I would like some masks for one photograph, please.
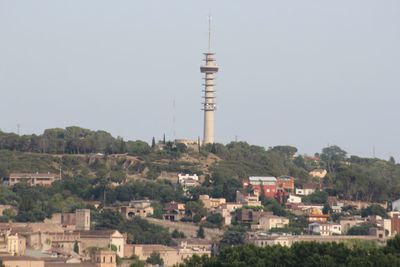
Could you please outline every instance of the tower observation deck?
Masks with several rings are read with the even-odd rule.
[[[216,54],[211,52],[211,17],[209,17],[209,35],[208,52],[204,53],[204,64],[200,68],[201,73],[205,73],[204,82],[204,91],[203,89],[204,94],[203,98],[204,98],[203,106],[204,116],[204,126],[203,145],[207,144],[214,143],[214,113],[216,109],[215,94],[214,96],[215,90],[214,91],[215,83],[215,73],[217,73],[219,69],[216,64],[214,56]]]

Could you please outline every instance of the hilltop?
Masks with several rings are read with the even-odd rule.
[[[68,127],[64,129],[47,129],[40,135],[28,135],[18,136],[17,134],[0,132],[0,177],[7,178],[10,172],[57,172],[61,171],[63,178],[76,178],[89,179],[94,187],[102,179],[112,183],[120,184],[135,181],[147,182],[168,180],[174,184],[178,173],[197,173],[201,178],[202,185],[196,192],[207,193],[215,197],[224,197],[232,201],[236,190],[241,189],[241,180],[253,175],[258,176],[293,176],[297,186],[312,182],[320,184],[330,194],[343,199],[373,201],[380,202],[398,198],[400,190],[400,165],[396,164],[393,158],[386,160],[348,156],[347,152],[336,146],[324,148],[311,157],[299,156],[295,147],[287,146],[276,146],[269,149],[244,142],[232,142],[226,145],[216,144],[193,148],[180,143],[163,140],[149,144],[143,141],[126,141],[119,137],[115,138],[105,131],[93,131],[77,127]],[[311,177],[309,172],[315,169],[327,169],[327,175],[322,179]]]

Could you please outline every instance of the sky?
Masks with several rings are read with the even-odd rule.
[[[220,70],[217,76],[216,142],[226,143],[236,139],[260,146],[291,145],[297,147],[300,153],[312,154],[329,145],[338,145],[350,154],[372,157],[375,149],[375,156],[386,159],[393,156],[400,161],[400,64],[400,0],[345,0],[327,1],[309,0],[261,1],[213,0],[196,1],[180,0],[150,0],[142,1],[120,0],[42,0],[28,1],[0,0],[0,129],[7,132],[17,132],[18,124],[21,134],[42,133],[44,129],[74,125],[95,130],[104,130],[126,139],[151,141],[152,136],[161,139],[164,132],[168,139],[178,138],[195,139],[202,136],[203,114],[201,110],[202,78],[199,68],[207,48],[208,26],[207,16],[212,13],[212,45]]]

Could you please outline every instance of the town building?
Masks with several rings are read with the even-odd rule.
[[[88,231],[74,231],[80,234],[81,247],[79,248],[84,252],[88,252],[87,249],[91,247],[104,248],[108,248],[113,245],[117,248],[117,255],[120,257],[124,257],[124,247],[126,243],[127,236],[125,234],[121,234],[118,230],[92,230]]]
[[[259,195],[253,194],[249,194],[245,195],[243,194],[239,191],[237,191],[236,194],[236,203],[239,203],[245,206],[251,206],[255,207],[258,206],[262,206],[262,204],[260,200],[259,199]]]
[[[294,177],[288,176],[280,176],[276,178],[277,190],[281,190],[283,192],[287,192],[289,193],[294,192],[295,187],[294,184]]]
[[[135,200],[130,202],[128,206],[122,206],[120,209],[120,213],[127,219],[131,219],[136,216],[143,217],[145,217],[153,215],[154,211],[153,207],[151,205],[151,201],[149,200]]]
[[[261,217],[266,216],[271,216],[273,215],[272,212],[259,211],[255,211],[251,209],[242,208],[242,209],[236,211],[236,220],[241,223],[253,223],[258,224]]]
[[[325,214],[323,214],[321,210],[313,208],[313,209],[308,210],[308,214],[306,215],[308,222],[314,222],[325,223],[328,221],[329,217],[329,215]]]
[[[183,218],[185,217],[185,204],[181,203],[178,203],[174,201],[171,202],[166,204],[163,209],[165,213],[163,214],[163,218],[164,220],[175,221],[179,221]]]
[[[272,215],[264,215],[258,219],[258,223],[254,224],[251,225],[251,229],[254,230],[263,230],[267,231],[272,229],[275,228],[283,228],[288,226],[289,224],[289,219],[285,217],[283,217]]]
[[[217,208],[226,203],[226,199],[224,198],[211,198],[210,196],[206,195],[200,195],[199,198],[199,200],[203,202],[205,208],[208,209],[208,210]]]
[[[274,177],[267,177],[251,176],[253,177],[249,177],[248,181],[244,181],[243,186],[244,192],[248,191],[249,186],[253,190],[255,195],[260,195],[263,193],[265,197],[270,198],[275,198],[275,196],[277,188],[277,179]]]
[[[302,198],[300,196],[292,195],[293,194],[289,195],[288,200],[287,198],[287,203],[296,203],[294,204],[302,203]]]
[[[342,234],[341,224],[335,223],[320,223],[314,222],[309,225],[308,228],[310,234],[315,234],[323,236],[340,235]]]
[[[29,185],[33,186],[36,185],[49,186],[55,181],[60,179],[60,175],[48,172],[49,173],[40,173],[36,172],[38,173],[11,173],[9,176],[9,185],[12,186],[20,182],[25,182]]]
[[[396,199],[398,200],[392,201],[392,211],[400,211],[400,199]]]
[[[360,225],[366,222],[367,221],[359,216],[357,217],[353,217],[345,218],[341,219],[339,223],[340,223],[342,231],[342,234],[347,234],[348,230],[354,226],[359,225]]]
[[[74,213],[54,213],[50,219],[45,219],[44,223],[48,223],[60,225],[65,228],[73,230],[90,230],[91,223],[90,210],[88,209],[76,209]]]
[[[6,255],[15,256],[25,255],[26,247],[26,241],[25,237],[22,236],[12,232],[10,228],[5,230],[0,231],[0,254]]]
[[[129,244],[125,246],[125,254],[128,258],[134,255],[136,255],[139,259],[144,261],[151,256],[152,253],[159,253],[164,262],[164,266],[171,267],[184,261],[184,260],[193,256],[194,255],[198,255],[200,256],[205,255],[210,256],[212,249],[212,242],[202,239],[192,238],[185,238],[183,239],[173,239],[174,246],[168,246],[156,244]]]
[[[182,187],[185,193],[191,188],[196,187],[200,185],[199,180],[199,176],[198,178],[197,174],[189,175],[191,174],[178,174],[178,182]]]
[[[316,191],[319,187],[319,185],[310,183],[308,183],[303,185],[303,188],[296,188],[295,193],[297,195],[305,196],[310,195]]]
[[[1,256],[0,259],[1,259],[4,266],[5,267],[44,267],[45,265],[44,260],[32,257],[26,256]]]
[[[312,177],[322,179],[327,175],[327,170],[318,168],[316,169],[315,169],[309,172],[309,175]]]

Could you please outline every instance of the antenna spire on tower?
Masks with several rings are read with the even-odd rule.
[[[208,19],[209,26],[208,37],[208,52],[211,52],[211,21],[212,19],[211,14],[209,14]]]

